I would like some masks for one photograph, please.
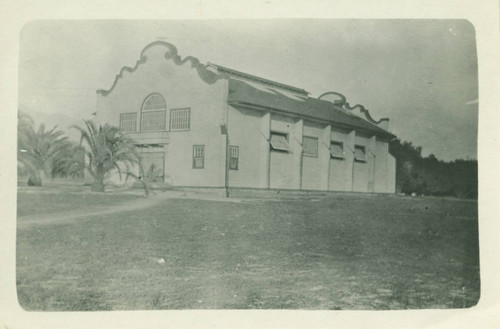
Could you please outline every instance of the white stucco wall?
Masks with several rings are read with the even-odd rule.
[[[262,132],[262,123],[265,113],[261,111],[237,108],[229,107],[229,127],[230,145],[239,146],[239,166],[238,170],[229,170],[230,179],[229,180],[230,186],[241,187],[263,188],[267,187],[267,172],[261,170],[261,166],[268,167],[268,162],[264,153],[269,151],[265,144],[268,144],[266,137],[269,127]],[[260,176],[264,176],[262,180]]]
[[[329,144],[325,145],[324,136],[324,130],[326,125],[310,122],[304,122],[303,135],[305,136],[317,138],[318,144],[318,155],[315,157],[304,155],[302,166],[302,189],[309,190],[323,190],[327,189],[327,180],[329,160]]]
[[[353,159],[354,159],[352,151],[354,143],[354,131],[351,131],[335,127],[332,127],[330,137],[330,141],[343,142],[344,155],[344,159],[331,158],[329,164],[329,176],[328,180],[329,184],[329,190],[342,191],[352,191],[352,181]]]
[[[270,188],[296,189],[300,189],[300,166],[302,147],[301,148],[302,138],[302,130],[303,122],[290,117],[286,117],[281,115],[271,114],[271,131],[288,134],[288,142],[291,148],[291,152],[271,151],[270,154]]]
[[[134,72],[124,72],[123,77],[118,80],[113,90],[107,95],[98,95],[96,121],[119,126],[120,113],[137,112],[137,130],[139,131],[141,107],[146,97],[152,93],[157,93],[163,96],[167,105],[166,122],[167,132],[162,133],[132,134],[138,141],[153,142],[163,144],[168,144],[168,155],[165,160],[165,176],[175,186],[224,186],[224,171],[219,169],[224,166],[225,149],[221,143],[220,125],[225,122],[225,92],[227,88],[227,80],[222,79],[210,84],[202,80],[189,61],[181,65],[175,64],[173,60],[164,58],[167,48],[160,45],[151,48],[144,54],[147,58],[145,63],[140,64]],[[177,108],[190,108],[190,129],[186,131],[168,131],[170,126],[170,111]],[[205,145],[205,160],[203,169],[193,169],[193,145]],[[144,137],[148,135],[152,138],[145,140]]]
[[[354,161],[353,187],[353,191],[358,192],[368,192],[368,185],[371,178],[369,174],[373,165],[373,157],[368,150],[368,146],[369,138],[359,135],[355,135],[355,145],[364,146],[366,151],[365,154],[365,162]]]
[[[377,155],[375,161],[375,187],[374,191],[381,193],[389,192],[389,183],[387,175],[388,159],[388,143],[378,140],[376,142],[376,153]]]

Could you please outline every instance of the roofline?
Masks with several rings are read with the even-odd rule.
[[[299,115],[288,112],[271,107],[262,106],[243,102],[233,101],[229,101],[228,104],[233,106],[237,106],[246,108],[251,109],[263,111],[272,111],[280,114],[284,114],[288,116],[304,118],[305,119],[321,123],[325,123],[326,122],[331,125],[336,127],[357,130],[363,132],[372,134],[378,136],[383,136],[391,138],[397,137],[395,135],[379,127],[374,125],[375,128],[382,130],[377,132],[371,131],[367,129],[345,124],[340,124],[334,121],[319,119],[311,116],[305,115]]]
[[[302,94],[306,96],[310,93],[306,91],[306,90],[289,85],[274,81],[246,73],[232,69],[213,63],[207,62],[207,66],[213,67],[219,71],[242,77],[247,79],[265,83],[273,86],[278,87]]]
[[[196,70],[200,78],[207,83],[212,84],[225,77],[220,74],[207,70],[205,65],[200,63],[200,62],[196,57],[188,56],[183,58],[179,55],[176,47],[172,44],[161,40],[157,40],[147,45],[143,48],[137,61],[134,67],[123,66],[116,76],[112,85],[109,89],[99,89],[95,91],[99,95],[106,96],[112,92],[119,80],[123,78],[125,72],[132,73],[141,65],[147,62],[146,52],[151,48],[157,46],[161,46],[167,48],[163,56],[167,60],[172,60],[176,65],[181,66],[189,62],[192,68]]]
[[[330,91],[331,92],[326,92],[320,95],[317,99],[322,101],[324,96],[331,95],[335,95],[340,97],[341,99],[339,103],[331,102],[337,108],[353,115],[352,111],[358,108],[365,117],[369,122],[376,125],[384,121],[389,121],[389,118],[382,118],[378,120],[375,120],[364,106],[359,104],[351,107],[344,95],[338,92]]]

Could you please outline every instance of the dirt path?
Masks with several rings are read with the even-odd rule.
[[[35,214],[18,218],[17,227],[21,229],[29,228],[33,226],[56,224],[63,224],[72,222],[86,218],[91,219],[96,216],[111,214],[121,212],[126,212],[151,207],[165,200],[176,196],[171,193],[160,193],[155,195],[138,199],[133,201],[129,201],[98,208],[90,211],[83,209],[79,209],[69,212],[60,212],[38,215]]]
[[[168,199],[191,199],[224,202],[241,202],[241,199],[227,199],[209,194],[190,193],[179,191],[162,192],[132,201],[129,201],[95,209],[88,211],[81,209],[69,212],[59,212],[47,214],[23,216],[17,219],[17,225],[18,229],[27,229],[41,225],[45,225],[64,224],[82,220],[83,219],[92,220],[95,216],[99,216],[117,213],[121,212],[134,211],[154,206]]]

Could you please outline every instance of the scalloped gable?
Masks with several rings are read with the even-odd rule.
[[[173,45],[164,41],[156,41],[149,44],[141,51],[140,56],[134,67],[124,66],[116,77],[111,87],[108,90],[102,89],[97,90],[96,93],[105,96],[111,93],[117,84],[119,79],[123,78],[124,72],[133,73],[142,64],[146,63],[148,59],[146,55],[147,51],[153,47],[164,47],[167,49],[164,54],[165,60],[172,60],[177,65],[181,66],[188,62],[191,64],[191,68],[196,69],[199,76],[203,81],[209,84],[212,84],[225,76],[208,70],[196,57],[188,56],[183,59],[178,55],[177,48]]]
[[[388,129],[388,126],[389,118],[382,118],[377,121],[372,117],[367,109],[362,105],[358,104],[352,107],[348,104],[350,103],[345,103],[342,108],[352,111],[352,113],[356,115],[364,118],[368,121],[386,130]]]
[[[271,105],[279,99],[284,98],[302,102],[307,101],[314,102],[314,99],[307,97],[307,91],[294,87],[237,71],[214,64],[202,65],[197,58],[192,56],[188,56],[183,59],[178,55],[177,48],[173,45],[164,41],[156,41],[149,44],[141,51],[140,56],[134,67],[123,66],[112,85],[108,90],[100,89],[96,91],[98,95],[106,96],[110,94],[116,86],[119,80],[123,78],[125,72],[132,73],[136,71],[140,65],[146,63],[148,60],[147,52],[154,47],[162,47],[166,49],[163,56],[166,60],[172,60],[176,65],[181,66],[189,62],[191,68],[196,70],[201,80],[208,84],[213,84],[221,79],[227,79],[231,81],[239,77],[245,77],[251,80],[245,83],[252,85],[252,81],[259,83],[264,87],[277,96],[276,99],[269,99]],[[373,119],[367,109],[361,105],[350,106],[344,95],[336,92],[328,92],[319,96],[317,100],[324,102],[333,103],[333,107],[348,116],[354,116],[380,128],[388,133],[388,128],[389,118],[383,118],[377,121]],[[288,91],[299,93],[293,96],[283,92],[279,92],[274,88],[267,85],[278,87]],[[209,69],[209,67],[215,67],[218,72]],[[257,85],[252,87],[260,89]],[[331,101],[332,95],[334,99]],[[284,109],[285,113],[288,110]]]
[[[332,103],[348,113],[355,115],[364,119],[371,123],[376,125],[380,127],[385,130],[388,130],[388,126],[389,118],[383,118],[376,120],[371,116],[368,110],[362,105],[358,104],[351,107],[346,98],[343,94],[336,92],[330,91],[332,92],[327,92],[319,96],[318,99],[328,101]],[[333,95],[333,99],[329,99],[332,97]]]

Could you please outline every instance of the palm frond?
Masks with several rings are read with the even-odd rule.
[[[55,165],[63,163],[65,157],[69,156],[69,150],[71,145],[63,131],[58,130],[56,126],[48,131],[43,123],[39,125],[37,129],[34,128],[32,119],[20,119],[18,122],[18,161],[34,175],[39,175],[39,172],[44,172],[47,176],[51,176]]]
[[[130,169],[136,165],[140,164],[140,156],[135,148],[134,141],[123,136],[120,132],[118,128],[107,124],[98,126],[91,120],[84,120],[84,127],[72,126],[81,133],[80,145],[86,149],[86,154],[88,159],[87,170],[93,176],[95,180],[102,180],[110,176],[114,171],[118,174],[121,180],[124,170],[129,178]]]

